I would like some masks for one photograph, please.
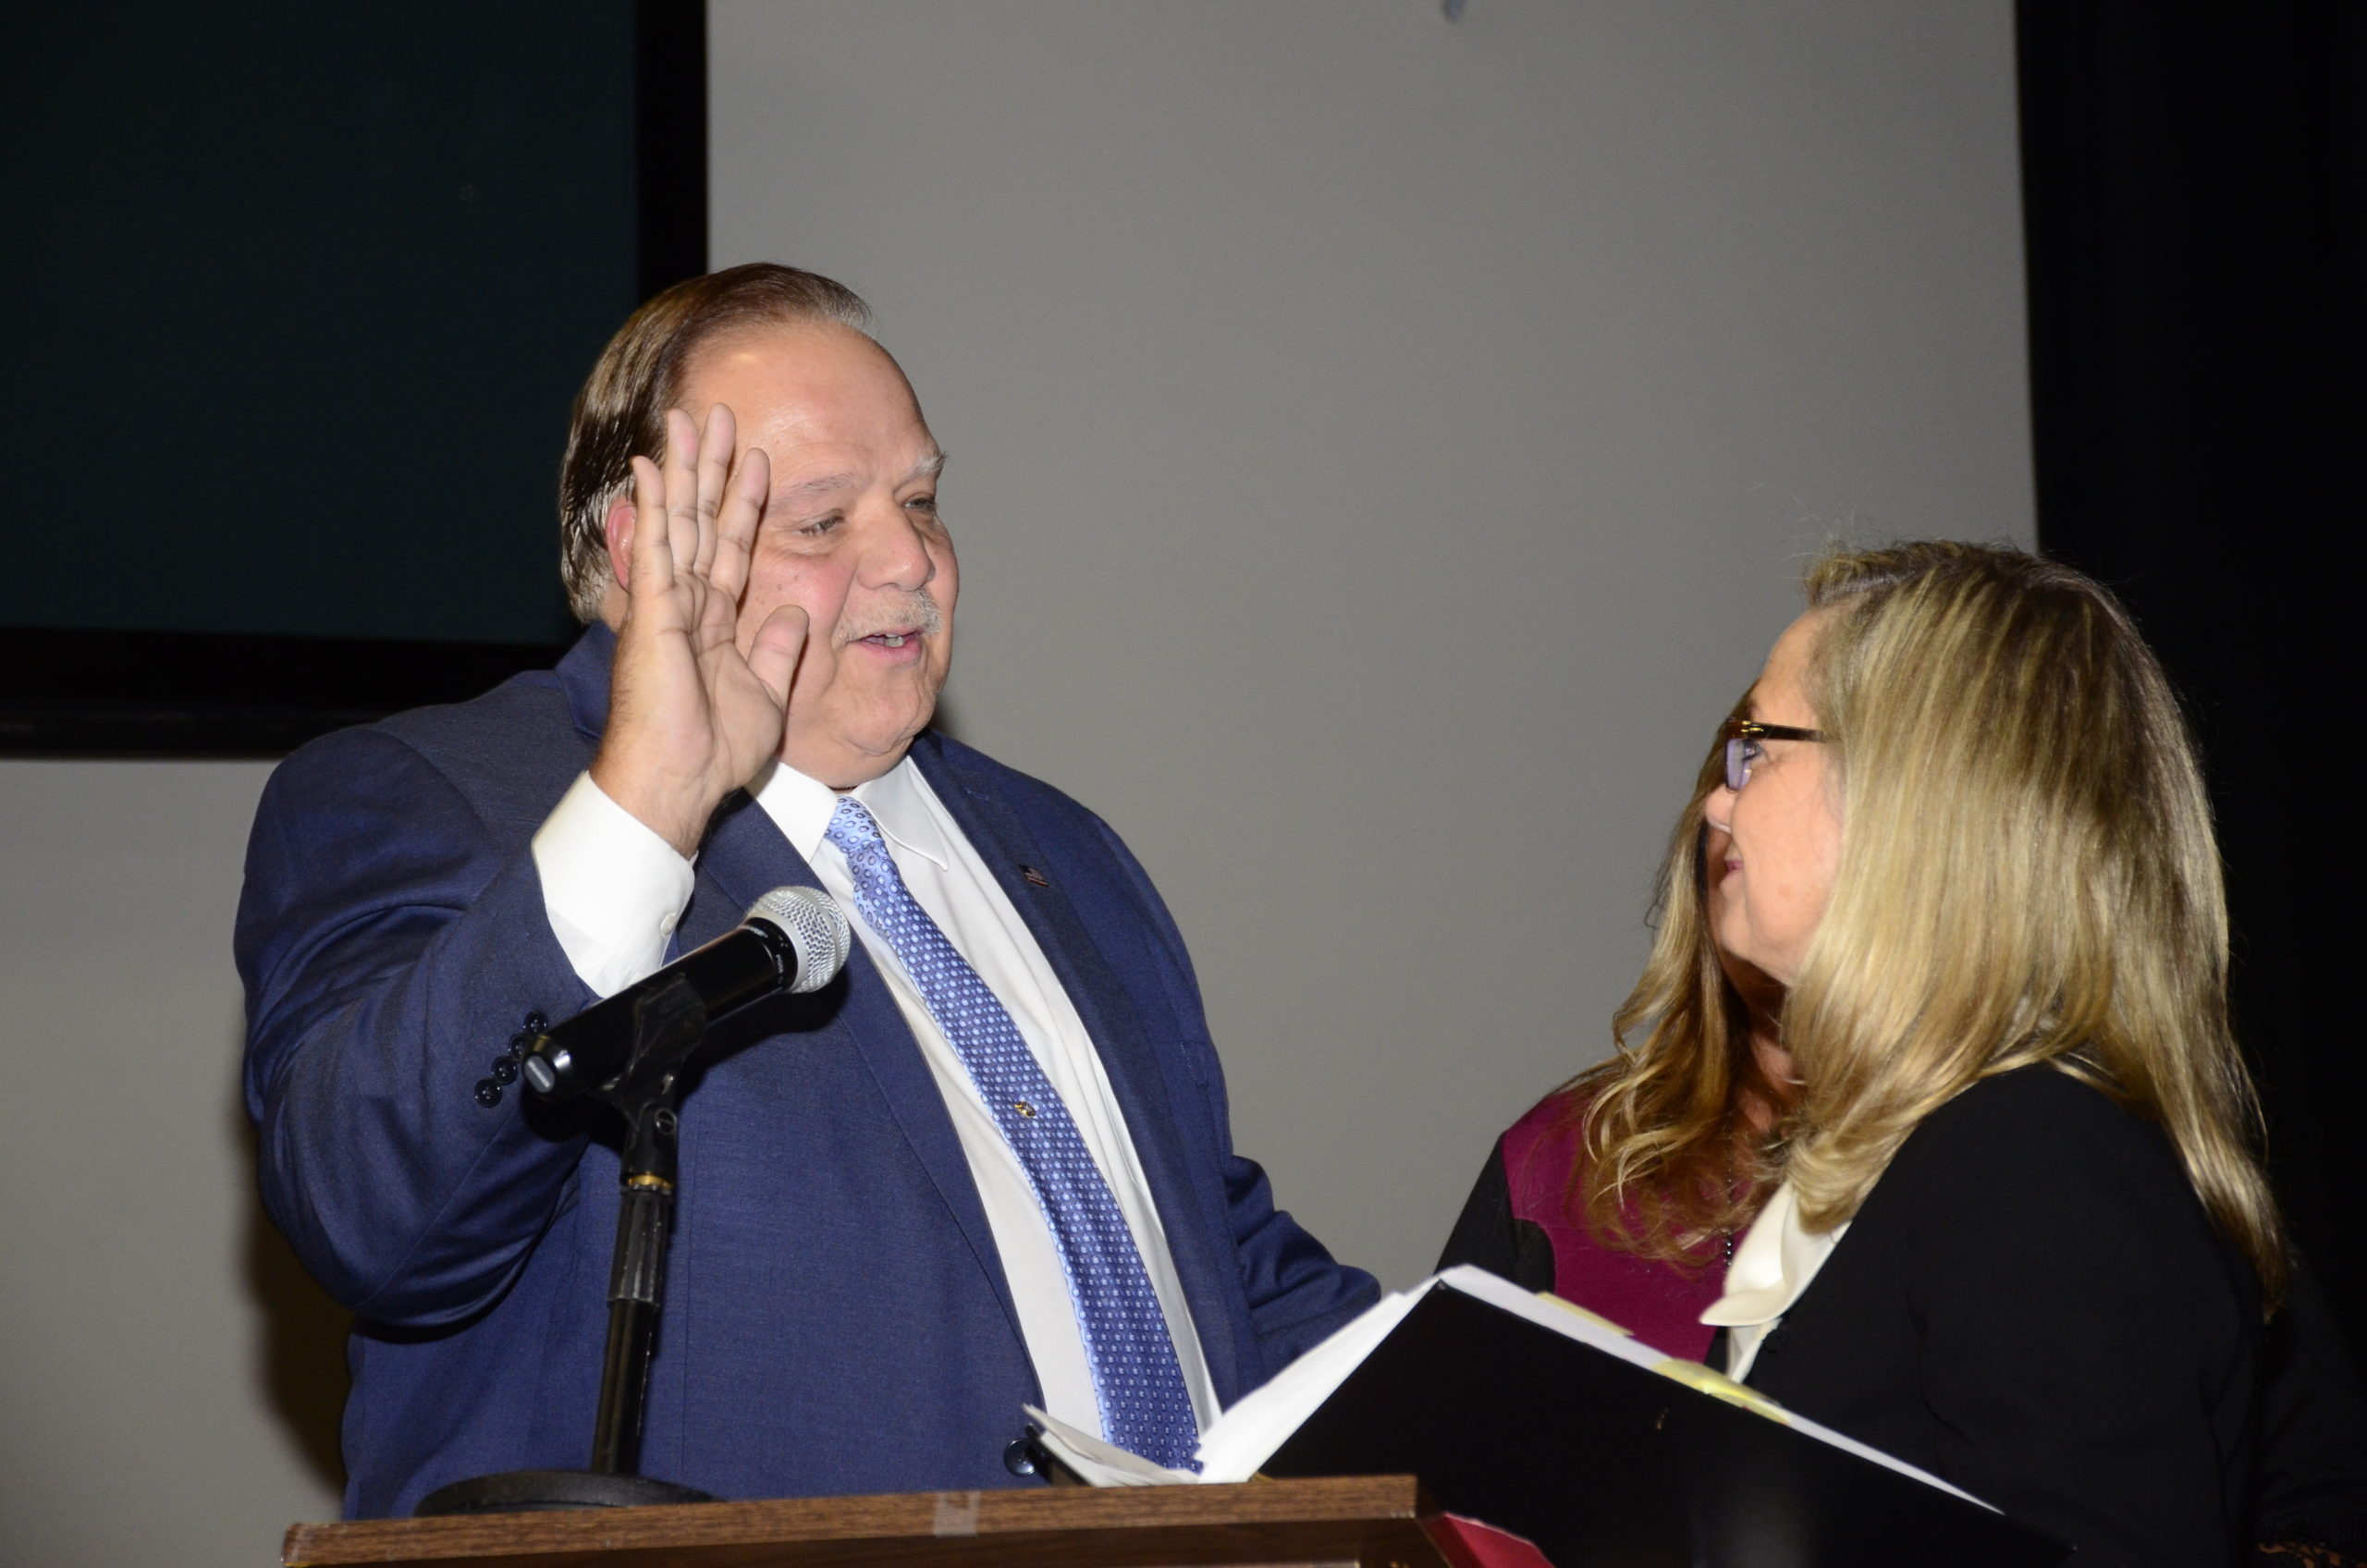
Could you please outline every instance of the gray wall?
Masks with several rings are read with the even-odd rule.
[[[0,769],[0,1047],[7,1133],[0,1138],[0,1562],[49,1566],[262,1564],[276,1561],[279,1530],[297,1517],[333,1517],[337,1505],[335,1420],[342,1396],[342,1317],[311,1285],[252,1201],[251,1145],[237,1098],[242,999],[227,954],[247,824],[269,768],[261,764],[6,763]]]
[[[1639,966],[1650,872],[1711,732],[1795,608],[1798,559],[1828,529],[2031,536],[2010,7],[1836,1],[1471,0],[1459,26],[1417,0],[984,5],[716,4],[713,8],[714,262],[784,259],[849,280],[871,298],[952,461],[942,496],[965,570],[951,709],[959,734],[1095,806],[1143,856],[1191,941],[1232,1081],[1239,1145],[1273,1170],[1281,1197],[1340,1252],[1399,1284],[1426,1272],[1496,1130],[1608,1046],[1606,1020]]]
[[[716,263],[779,258],[840,276],[871,297],[954,461],[945,492],[966,575],[951,718],[960,734],[1096,806],[1143,854],[1191,939],[1232,1077],[1240,1145],[1273,1170],[1282,1199],[1341,1252],[1399,1284],[1424,1272],[1495,1130],[1606,1045],[1605,1020],[1640,959],[1650,868],[1707,731],[1790,613],[1797,559],[1830,532],[2031,536],[2009,6],[1833,0],[1473,0],[1454,25],[1431,2],[717,4],[712,9]],[[0,1159],[0,1559],[65,1564],[265,1562],[286,1522],[334,1513],[335,1322],[255,1217],[233,1081],[239,1023],[227,933],[260,766],[0,763],[0,1043],[17,1094]]]

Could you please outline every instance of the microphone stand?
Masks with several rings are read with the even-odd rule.
[[[413,1511],[416,1515],[556,1510],[716,1501],[702,1490],[638,1475],[638,1451],[655,1333],[664,1293],[665,1268],[679,1170],[679,1070],[705,1035],[708,1011],[689,980],[678,974],[670,983],[636,998],[632,1005],[632,1044],[627,1065],[612,1081],[586,1092],[621,1113],[629,1129],[620,1171],[621,1197],[608,1291],[609,1315],[590,1469],[509,1471],[452,1483],[427,1495]]]

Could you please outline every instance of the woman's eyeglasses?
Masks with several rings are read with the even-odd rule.
[[[1760,742],[1768,739],[1818,742],[1826,738],[1817,729],[1766,724],[1744,718],[1728,718],[1723,727],[1725,785],[1730,790],[1739,792],[1748,781],[1753,765],[1763,753]]]

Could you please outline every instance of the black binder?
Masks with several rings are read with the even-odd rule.
[[[1954,1494],[1448,1287],[1433,1288],[1260,1468],[1273,1477],[1416,1473],[1441,1506],[1527,1536],[1560,1568],[2042,1568],[2068,1556],[2068,1545]]]

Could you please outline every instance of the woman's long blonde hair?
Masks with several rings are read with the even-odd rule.
[[[2080,573],[2013,549],[1926,542],[1823,557],[1807,574],[1809,605],[1821,619],[1807,678],[1845,827],[1834,892],[1784,1007],[1783,1040],[1802,1080],[1775,1160],[1799,1191],[1803,1220],[1823,1230],[1850,1219],[1905,1138],[1932,1111],[1978,1080],[2035,1063],[2054,1063],[2164,1128],[2208,1213],[2250,1259],[2272,1303],[2285,1277],[2282,1225],[2254,1153],[2258,1103],[2228,1023],[2227,936],[2221,869],[2193,744],[2159,664],[2112,596]],[[1664,917],[1653,962],[1620,1017],[1652,1022],[1646,1042],[1600,1069],[1588,1120],[1588,1192],[1665,1183],[1671,1168],[1657,1153],[1706,1126],[1701,1105],[1667,1082],[1684,1047],[1700,1068],[1715,1051],[1698,1025],[1670,1035],[1668,1060],[1652,1060],[1674,1005],[1693,1005],[1662,956],[1679,922]],[[1700,925],[1699,894],[1667,904]]]

